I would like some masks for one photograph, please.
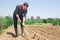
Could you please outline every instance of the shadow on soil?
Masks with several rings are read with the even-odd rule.
[[[15,38],[19,35],[15,36],[17,35],[13,35],[15,34],[11,32],[7,32],[7,34],[12,36],[13,37]]]

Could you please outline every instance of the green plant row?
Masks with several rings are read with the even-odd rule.
[[[11,17],[9,16],[5,16],[7,17],[0,17],[0,34],[3,32],[1,31],[7,28],[13,24],[13,21]]]

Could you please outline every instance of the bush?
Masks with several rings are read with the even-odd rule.
[[[53,26],[54,25],[60,26],[60,19],[54,19],[52,22]]]
[[[24,23],[28,25],[29,23],[29,25],[34,24],[34,20],[28,20]]]
[[[13,19],[11,17],[7,16],[6,17],[6,22],[7,26],[11,26],[13,23]]]
[[[43,19],[43,23],[47,23],[47,20],[45,19]]]
[[[26,20],[25,24],[30,25],[36,24],[36,23],[40,24],[43,23],[43,20],[33,20],[30,19]]]
[[[0,34],[3,32],[1,31],[7,28],[13,24],[13,19],[9,16],[5,16],[7,17],[2,18],[4,17],[0,17]]]
[[[58,25],[56,26],[60,26],[60,19],[58,17],[57,19],[55,18],[56,19],[51,18],[47,18],[49,19],[46,19],[34,20],[29,19],[24,23],[28,25],[31,24],[38,24],[49,23],[53,24],[54,26]]]

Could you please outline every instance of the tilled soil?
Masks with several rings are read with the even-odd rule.
[[[40,26],[33,25],[35,26],[31,25],[26,25],[24,30],[25,36],[23,38],[21,35],[21,30],[19,25],[18,28],[18,36],[16,38],[15,35],[14,27],[12,26],[6,29],[4,33],[1,35],[0,36],[0,40],[60,40],[60,26],[56,26],[48,25],[38,25]]]

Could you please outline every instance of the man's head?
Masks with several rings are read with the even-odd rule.
[[[22,8],[24,10],[26,10],[28,7],[28,2],[24,2]]]

